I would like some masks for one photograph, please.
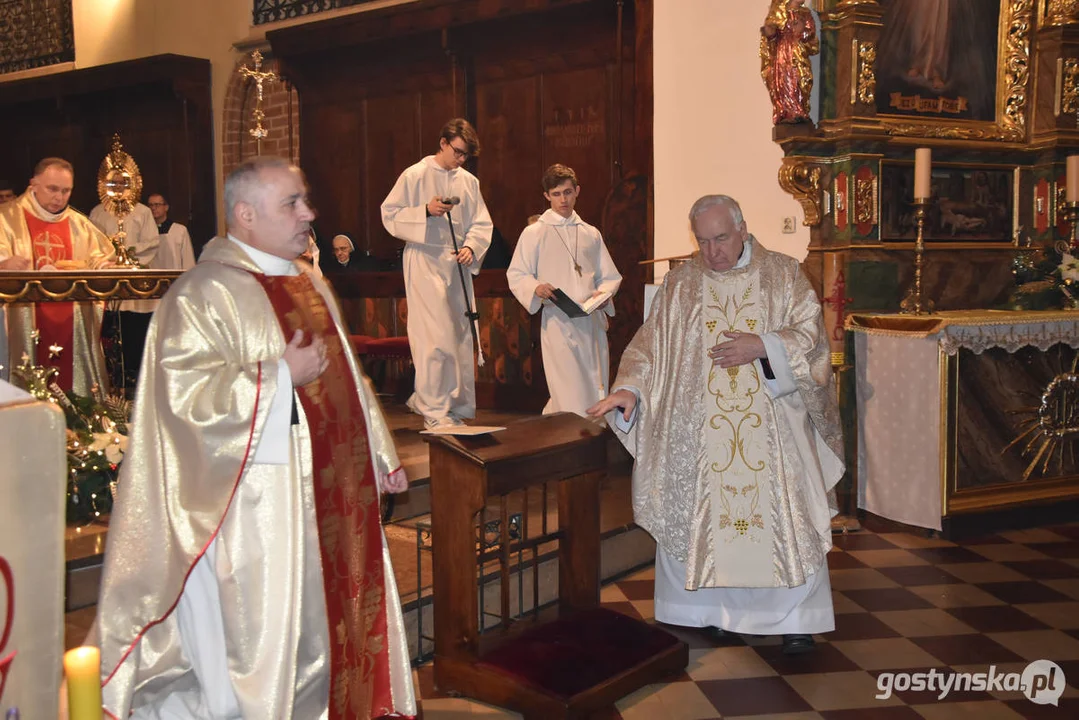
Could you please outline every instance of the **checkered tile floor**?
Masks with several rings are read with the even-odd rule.
[[[716,718],[825,718],[831,720],[927,718],[1079,718],[1079,528],[1078,524],[1012,532],[956,543],[909,534],[860,532],[838,537],[829,561],[836,616],[836,631],[818,637],[816,652],[791,658],[782,655],[779,637],[746,637],[717,644],[700,631],[667,627],[690,645],[690,663],[685,673],[668,683],[649,686],[621,700],[602,720],[702,720]],[[983,673],[995,665],[997,673],[1021,672],[1030,661],[1048,659],[1060,666],[1070,683],[1056,706],[1035,704],[1016,691],[956,692],[938,700],[935,692],[898,691],[887,700],[876,700],[878,676],[885,671],[923,672],[931,669]],[[417,675],[426,720],[464,720],[471,717],[518,718],[517,714],[458,698],[448,698],[433,689],[431,666],[424,666]],[[653,574],[650,568],[603,589],[604,605],[653,622]]]

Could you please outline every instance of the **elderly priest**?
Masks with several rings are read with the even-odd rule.
[[[843,472],[841,435],[827,339],[819,301],[796,260],[767,249],[748,233],[738,203],[725,195],[702,196],[691,209],[690,222],[700,247],[698,257],[668,273],[650,315],[623,354],[614,393],[588,410],[595,417],[611,413],[610,424],[635,458],[633,489],[634,519],[656,539],[655,616],[660,622],[754,635],[782,634],[788,655],[813,649],[812,634],[834,630],[834,617],[826,556],[832,544],[830,518],[835,513],[833,488]]]

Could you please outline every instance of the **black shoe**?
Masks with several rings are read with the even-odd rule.
[[[722,642],[732,638],[732,634],[716,626],[709,626],[703,629],[707,637],[713,641]]]
[[[797,655],[807,653],[813,650],[815,646],[815,642],[811,635],[805,634],[789,634],[783,636],[783,654],[788,655]]]

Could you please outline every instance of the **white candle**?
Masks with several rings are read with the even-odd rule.
[[[1067,170],[1066,175],[1066,200],[1069,202],[1079,202],[1079,155],[1072,155],[1067,158],[1066,165]]]
[[[918,148],[915,152],[915,164],[914,199],[925,199],[930,197],[931,189],[931,149],[927,148]]]

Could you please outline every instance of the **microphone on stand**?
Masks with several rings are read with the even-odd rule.
[[[460,263],[456,263],[460,278],[466,306],[466,316],[472,336],[474,345],[477,350],[478,356],[477,365],[484,366],[484,358],[478,334],[478,323],[479,317],[478,306],[474,311],[465,281],[465,276],[463,267]],[[448,223],[455,257],[460,251],[450,213],[448,210],[445,215]],[[439,198],[440,202],[451,205],[460,205],[460,198],[456,196],[445,198]]]

